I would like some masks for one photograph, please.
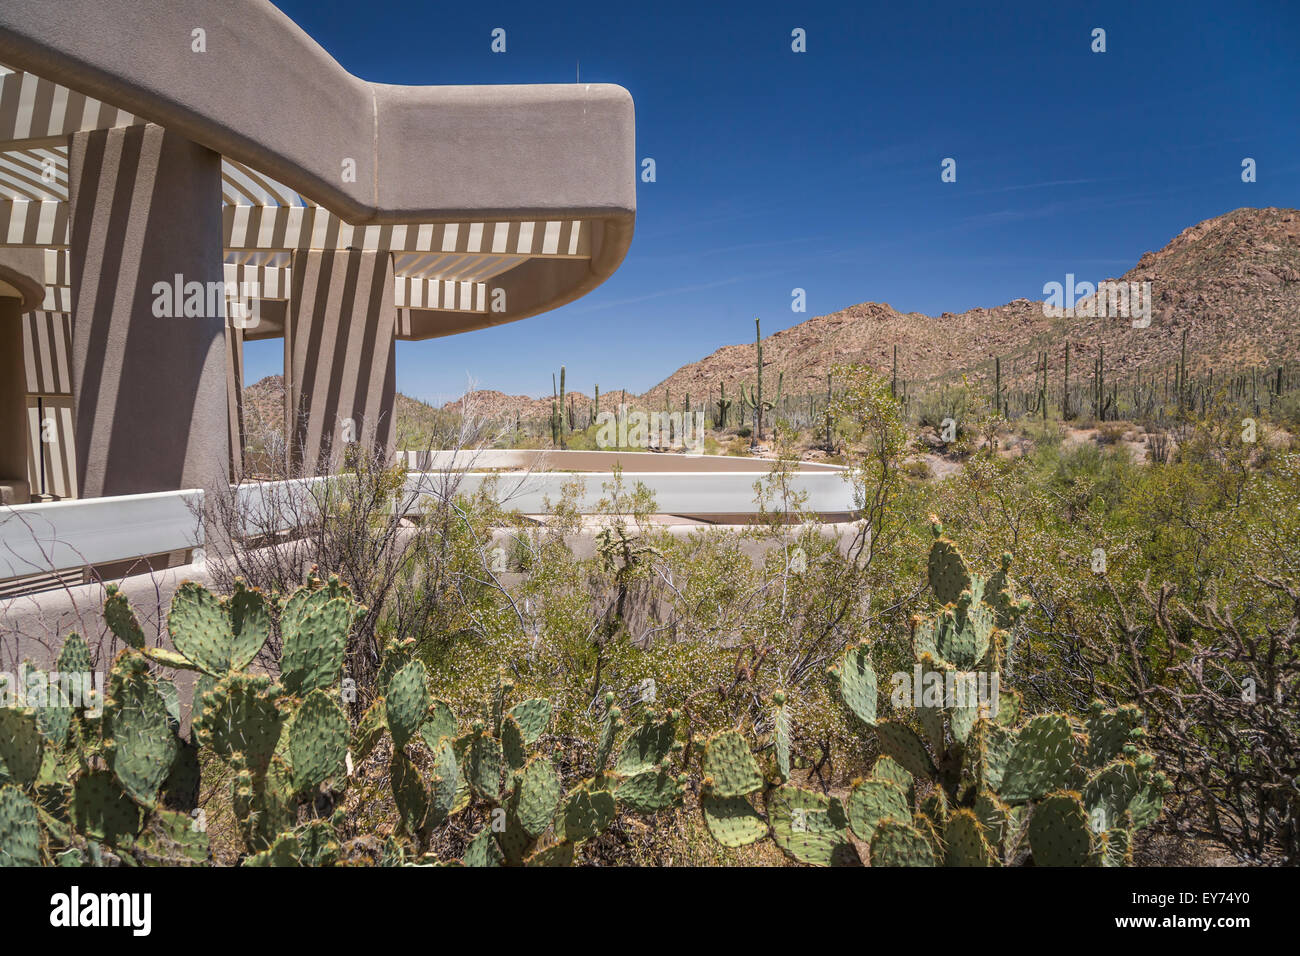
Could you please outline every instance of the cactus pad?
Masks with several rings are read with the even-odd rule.
[[[195,582],[185,581],[174,593],[168,616],[168,631],[178,652],[194,665],[208,673],[219,677],[229,673],[235,639],[227,606],[219,598]]]
[[[1136,721],[1134,712],[1126,709],[1103,710],[1096,702],[1085,726],[1089,738],[1085,756],[1087,766],[1098,769],[1122,756],[1124,746],[1129,743],[1129,734]]]
[[[670,717],[662,720],[647,718],[632,733],[625,742],[615,764],[615,772],[627,776],[632,776],[657,768],[671,751],[676,737],[676,722]]]
[[[1139,771],[1133,762],[1119,760],[1108,765],[1089,779],[1083,790],[1082,799],[1090,817],[1100,810],[1104,829],[1117,826],[1126,811],[1131,814],[1133,826],[1140,828],[1152,824],[1162,811],[1163,797],[1151,784],[1151,775]]]
[[[53,745],[60,746],[66,741],[72,722],[73,708],[59,705],[65,699],[61,695],[72,690],[57,673],[52,675],[38,670],[25,661],[23,665],[29,696],[34,685],[45,688],[46,697],[43,705],[35,708],[35,716],[38,728],[42,736]]]
[[[559,776],[550,759],[545,757],[535,757],[524,766],[517,789],[517,816],[522,827],[533,838],[540,836],[551,823],[564,792]]]
[[[928,561],[928,575],[929,583],[938,601],[942,604],[953,604],[957,602],[962,592],[970,589],[972,585],[971,576],[966,563],[960,552],[952,542],[944,538],[937,538],[932,545]]]
[[[364,713],[353,733],[351,748],[354,761],[358,762],[366,759],[380,741],[387,726],[386,720],[385,701],[381,698],[373,703]]]
[[[983,829],[984,834],[992,846],[997,847],[1001,845],[1007,828],[1010,809],[1004,804],[988,789],[981,789],[977,794],[973,810]]]
[[[312,690],[298,709],[288,729],[288,745],[292,768],[295,792],[303,793],[316,789],[325,781],[344,769],[349,733],[348,721],[340,706],[323,690]]]
[[[1042,714],[1033,718],[1019,730],[1007,761],[1001,784],[1000,797],[1011,803],[1038,799],[1050,791],[1065,786],[1076,763],[1073,732],[1067,717],[1060,714]]]
[[[927,817],[940,829],[946,827],[949,814],[949,809],[947,797],[942,787],[935,786],[920,804],[919,811]]]
[[[908,823],[894,820],[884,820],[877,828],[870,841],[870,862],[873,867],[928,867],[936,864],[931,842],[922,831]]]
[[[835,671],[842,699],[859,720],[868,725],[874,725],[877,718],[877,704],[878,686],[877,677],[871,663],[868,648],[860,644],[846,651]]]
[[[0,708],[0,781],[13,781],[25,788],[31,787],[39,775],[43,758],[43,740],[35,714],[30,708]]]
[[[746,740],[737,730],[720,732],[706,742],[703,763],[704,782],[716,796],[725,798],[745,796],[763,787],[763,777]]]
[[[896,720],[880,720],[875,727],[881,751],[892,758],[915,778],[931,778],[936,771],[932,760],[921,739],[905,724]]]
[[[148,673],[144,658],[131,651],[125,651],[114,666],[109,698],[105,701],[103,727],[106,743],[111,734],[112,747],[107,748],[108,762],[126,792],[142,805],[151,806],[156,801],[159,790],[168,778],[179,748],[179,742],[172,730],[166,702]]]
[[[684,781],[674,777],[661,768],[643,771],[623,780],[618,786],[616,793],[617,800],[631,810],[638,813],[652,813],[667,809],[679,801],[684,790]]]
[[[142,823],[140,810],[121,787],[112,773],[105,771],[92,771],[79,777],[75,785],[72,806],[72,817],[78,831],[94,839],[114,846],[127,843],[139,832]]]
[[[576,843],[591,838],[604,831],[613,822],[616,811],[616,803],[612,794],[604,790],[589,791],[580,787],[568,793],[561,810],[561,819],[557,821],[557,835],[567,841]]]
[[[505,768],[508,776],[514,772],[523,768],[528,758],[525,747],[523,733],[518,724],[512,716],[505,716],[501,722],[499,736]]]
[[[461,776],[454,752],[453,741],[449,738],[441,738],[433,751],[433,772],[430,782],[431,811],[435,823],[443,823],[456,806],[458,792],[461,786]]]
[[[745,797],[723,798],[706,791],[701,796],[700,803],[706,825],[713,839],[723,846],[735,848],[751,844],[765,837],[768,831],[766,822]]]
[[[402,750],[395,750],[390,765],[390,777],[392,790],[399,814],[406,831],[414,837],[420,835],[426,827],[430,811],[429,795],[418,771]]]
[[[458,730],[456,717],[449,704],[441,699],[434,699],[428,709],[427,716],[420,729],[420,734],[425,743],[431,750],[436,749],[440,741],[444,738],[455,739]]]
[[[607,708],[597,748],[596,759],[596,772],[602,772],[605,768],[616,741],[618,731],[622,729],[623,723],[620,709],[613,705],[613,693],[606,694],[606,704]]]
[[[889,780],[869,779],[858,782],[853,788],[846,803],[846,813],[854,834],[864,841],[869,841],[882,820],[889,819],[905,822],[912,817],[906,794],[896,783]]]
[[[786,785],[769,791],[766,804],[768,818],[774,840],[782,851],[799,862],[821,866],[860,865],[861,861],[848,838],[848,820],[840,801],[806,789]]]
[[[144,636],[137,619],[125,595],[121,593],[115,585],[109,585],[106,589],[106,598],[104,606],[104,616],[105,622],[116,637],[131,648],[142,649],[145,644]]]
[[[284,639],[280,664],[282,683],[290,694],[305,695],[313,690],[331,687],[341,679],[347,639],[354,615],[354,608],[350,601],[337,598],[307,608],[305,613],[295,618],[292,626],[283,629]]]
[[[999,865],[994,852],[985,834],[985,830],[974,812],[963,807],[950,815],[944,833],[947,850],[945,862],[947,866],[968,867],[985,867]]]
[[[502,752],[501,744],[495,739],[483,733],[475,734],[470,742],[466,762],[466,775],[473,792],[486,799],[495,800],[499,797],[501,784]]]
[[[251,771],[261,772],[267,768],[279,742],[283,723],[277,704],[281,688],[265,677],[234,673],[219,682],[203,696],[200,716],[195,721],[195,738],[200,744],[211,748],[219,756],[226,760],[240,753]]]
[[[550,702],[543,698],[532,698],[518,703],[507,712],[507,716],[512,717],[519,726],[525,746],[532,746],[546,730],[551,717],[552,709]]]
[[[1077,794],[1060,792],[1047,797],[1035,806],[1028,828],[1028,838],[1036,866],[1083,866],[1088,862],[1091,850],[1091,840],[1087,814]]]
[[[1099,836],[1100,849],[1102,855],[1100,861],[1103,866],[1116,867],[1130,866],[1133,862],[1132,830],[1126,827],[1116,827],[1105,832]]]
[[[887,755],[880,755],[873,766],[872,778],[878,780],[884,780],[894,783],[905,795],[910,803],[915,788],[914,777],[899,763]]]
[[[230,646],[229,669],[241,670],[251,664],[261,650],[270,634],[271,628],[270,610],[264,595],[259,589],[247,587],[242,579],[236,578],[228,606],[228,613],[233,639]]]
[[[40,866],[40,831],[36,806],[14,785],[0,786],[0,867],[19,866]]]
[[[188,814],[165,810],[160,810],[151,815],[149,822],[139,839],[139,843],[152,855],[167,860],[168,865],[183,865],[202,864],[208,862],[209,852],[209,838],[207,832],[195,825],[196,821]]]
[[[572,866],[576,848],[574,844],[567,841],[553,844],[547,847],[537,850],[526,858],[523,862],[526,867],[565,867]]]
[[[93,665],[89,647],[80,635],[74,632],[69,634],[65,639],[57,661],[57,670],[62,673],[88,674],[93,670]]]
[[[490,827],[484,827],[471,839],[466,847],[463,858],[464,865],[468,867],[496,867],[500,866],[504,858]]]
[[[790,780],[791,764],[791,743],[790,722],[788,708],[779,705],[774,716],[773,739],[773,747],[777,770],[781,783]]]
[[[423,663],[417,660],[408,663],[395,673],[390,680],[385,700],[387,724],[396,748],[402,748],[417,733],[427,714],[429,699],[427,687],[427,673]]]

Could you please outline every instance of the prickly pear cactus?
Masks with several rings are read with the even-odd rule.
[[[196,806],[200,770],[221,774],[247,865],[571,865],[627,814],[653,815],[682,805],[690,772],[698,771],[698,800],[707,832],[723,847],[741,847],[768,839],[792,860],[811,865],[1127,865],[1132,859],[1136,832],[1159,817],[1167,783],[1142,747],[1141,713],[1097,704],[1083,720],[1055,712],[1022,717],[1020,697],[997,682],[1007,635],[1028,606],[1013,593],[1008,554],[987,582],[972,571],[937,522],[927,572],[940,606],[911,623],[918,680],[943,692],[883,715],[870,642],[851,645],[829,672],[869,752],[880,753],[869,777],[831,795],[796,785],[794,713],[783,691],[757,711],[756,726],[725,730],[695,743],[681,712],[640,707],[627,721],[614,693],[604,696],[598,738],[563,755],[553,752],[552,704],[543,698],[512,700],[514,683],[503,674],[479,713],[458,716],[438,694],[412,640],[386,645],[369,705],[349,713],[343,689],[351,629],[365,612],[339,580],[314,577],[287,598],[238,584],[225,598],[189,582],[177,590],[167,619],[173,649],[149,645],[125,595],[109,588],[103,614],[122,650],[111,663],[103,699],[52,702],[50,707],[0,709],[0,864],[95,865],[118,863],[182,865],[208,862],[210,849]],[[350,831],[342,798],[364,760],[389,790],[392,831],[384,840]],[[178,695],[168,674],[176,669],[197,671],[190,736],[182,737]],[[85,642],[73,633],[58,658],[59,673],[89,673],[95,663]],[[451,839],[455,859],[437,859],[430,849]],[[280,660],[267,651],[270,636],[279,635]],[[23,677],[39,684],[42,673],[24,664]],[[974,686],[975,697],[948,692]],[[967,683],[977,671],[991,680]]]
[[[874,866],[999,866],[1030,862],[1045,866],[1122,865],[1131,860],[1134,832],[1158,818],[1168,781],[1154,770],[1154,758],[1137,750],[1143,738],[1138,710],[1094,705],[1086,721],[1051,712],[1021,719],[1019,695],[1001,686],[999,669],[1008,630],[1026,612],[1029,603],[1014,596],[1010,577],[1011,555],[1002,555],[1000,568],[988,581],[972,573],[956,544],[943,536],[942,524],[932,517],[933,542],[928,561],[928,580],[941,607],[910,622],[916,665],[913,705],[884,718],[878,714],[879,686],[868,641],[851,646],[828,672],[851,716],[850,723],[880,755],[870,778],[855,780],[845,802],[788,785],[788,749],[776,781],[763,781],[743,737],[733,731],[713,737],[703,746],[701,806],[709,833],[723,846],[742,846],[770,835],[786,854],[801,862],[824,865],[856,861],[861,846]],[[773,746],[788,748],[789,724],[775,737]],[[751,800],[765,791],[766,819]]]
[[[912,620],[918,673],[944,679],[941,701],[921,700],[909,711],[874,722],[875,744],[890,761],[889,772],[857,783],[848,801],[850,822],[859,839],[870,840],[872,865],[915,865],[926,858],[916,834],[931,842],[933,862],[966,867],[1032,861],[1038,865],[1116,865],[1128,857],[1134,830],[1157,818],[1167,781],[1153,770],[1153,759],[1136,751],[1142,735],[1136,708],[1107,709],[1097,702],[1086,722],[1050,712],[1018,722],[1019,698],[993,682],[1005,639],[1004,628],[1015,624],[1028,605],[1011,594],[1010,555],[1003,555],[999,571],[986,582],[970,571],[956,544],[942,536],[942,526],[932,518],[935,539],[929,558],[929,581],[942,606],[931,617]],[[847,708],[861,720],[868,707],[853,688],[876,682],[864,673],[864,647],[850,648],[835,670]],[[949,698],[947,678],[985,668],[985,697],[976,700]],[[922,800],[901,801],[896,767],[929,787]],[[845,672],[854,674],[853,686],[846,689]],[[912,730],[914,720],[924,733]]]

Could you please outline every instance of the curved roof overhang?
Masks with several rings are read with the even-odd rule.
[[[558,307],[590,291],[615,271],[630,245],[635,217],[634,112],[628,91],[609,84],[413,87],[369,83],[348,73],[290,19],[265,0],[109,0],[7,0],[0,8],[0,62],[18,70],[0,92],[0,158],[12,181],[44,150],[64,178],[28,180],[47,195],[9,188],[0,169],[0,196],[11,193],[0,243],[62,249],[58,203],[66,203],[66,135],[79,129],[157,122],[223,155],[226,186],[227,267],[282,268],[293,251],[318,248],[377,248],[393,250],[403,338],[427,338],[520,319]],[[74,96],[104,103],[93,120],[58,113]],[[504,313],[486,309],[487,283],[507,291]],[[191,34],[204,29],[206,53],[191,52]]]

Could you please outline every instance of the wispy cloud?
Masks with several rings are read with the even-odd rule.
[[[733,285],[751,278],[755,278],[768,273],[748,273],[706,283],[662,289],[645,295],[613,300],[589,306],[572,307],[567,310],[572,314],[587,314],[665,297],[703,291],[709,289]]]
[[[966,196],[983,195],[1044,188],[1094,184],[1113,180],[1101,178],[1082,178],[1078,179],[1065,179],[1022,184],[1015,184],[1006,186],[967,192]]]

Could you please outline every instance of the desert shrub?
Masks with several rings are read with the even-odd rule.
[[[968,439],[980,433],[981,421],[990,417],[992,406],[987,395],[963,379],[959,384],[945,384],[925,390],[914,404],[913,411],[917,425],[942,430],[945,419],[950,419],[956,424],[956,433],[959,440]]]
[[[1061,442],[1055,424],[1026,426],[1033,450],[1016,458],[978,453],[942,483],[906,481],[907,436],[888,386],[865,370],[845,370],[836,418],[861,519],[840,539],[824,533],[793,491],[790,459],[778,460],[754,491],[764,510],[757,527],[671,535],[643,519],[655,503],[616,474],[598,520],[609,529],[587,547],[574,540],[582,524],[573,489],[566,489],[541,525],[509,513],[490,487],[464,495],[449,474],[444,494],[397,524],[388,505],[396,476],[356,461],[284,543],[287,563],[259,564],[256,533],[227,536],[239,559],[219,566],[221,593],[263,584],[269,625],[259,664],[275,675],[284,657],[284,616],[302,580],[311,595],[351,585],[350,599],[368,607],[347,631],[345,668],[369,675],[345,707],[354,772],[315,790],[284,793],[284,780],[209,753],[199,763],[217,859],[319,858],[317,848],[354,861],[493,860],[484,831],[494,809],[511,812],[505,775],[495,797],[479,793],[435,825],[422,827],[410,769],[432,798],[441,738],[421,734],[397,747],[381,703],[394,672],[412,668],[457,717],[452,750],[464,769],[466,737],[508,743],[493,714],[530,699],[549,702],[546,730],[524,750],[557,766],[563,792],[617,790],[640,772],[655,794],[680,794],[649,817],[619,811],[601,833],[581,841],[575,858],[591,862],[773,863],[787,859],[766,840],[734,849],[713,844],[698,746],[738,727],[762,777],[749,806],[770,834],[787,812],[844,813],[855,776],[881,781],[878,734],[867,732],[826,669],[859,662],[863,638],[876,674],[907,672],[917,663],[917,624],[941,614],[929,597],[930,511],[945,515],[945,535],[973,567],[999,569],[1004,551],[1014,555],[1015,593],[1030,602],[1019,618],[998,629],[999,672],[1018,689],[1023,720],[1058,713],[1079,733],[1097,699],[1108,710],[1139,705],[1148,749],[1172,784],[1160,819],[1130,840],[1136,859],[1146,859],[1150,831],[1223,847],[1244,862],[1296,861],[1296,668],[1300,463],[1284,449],[1265,462],[1240,441],[1239,420],[1225,415],[1177,426],[1181,455],[1167,464],[1136,463],[1120,450]],[[41,818],[36,853],[47,862],[68,851],[175,855],[173,834],[194,802],[169,785],[133,844],[93,841]],[[967,827],[965,796],[922,774],[906,813],[924,838],[932,812]],[[672,726],[671,772],[619,763],[623,743],[646,722]],[[173,697],[153,671],[178,661],[129,642],[119,685],[144,664],[164,700]],[[73,715],[82,732],[44,745],[103,747],[103,731]],[[288,732],[305,695],[287,690],[274,696]],[[272,831],[249,831],[248,800],[267,802]],[[950,744],[950,714],[943,740],[923,739],[933,762],[942,766]],[[338,583],[311,579],[312,564],[331,570],[336,559],[347,566]],[[508,853],[551,851],[550,835],[514,843]],[[1022,861],[1026,844],[992,846],[1005,860]],[[925,737],[925,722],[904,711],[890,716]],[[60,792],[74,797],[81,777],[69,765]],[[1053,809],[1077,820],[1075,806],[1056,802]],[[600,759],[609,727],[617,744]],[[116,603],[117,625],[131,630]]]
[[[1015,553],[1023,587],[1034,603],[1009,647],[1008,663],[1033,707],[1077,709],[1096,696],[1112,703],[1139,703],[1148,717],[1151,746],[1174,784],[1161,828],[1224,847],[1244,861],[1294,861],[1294,809],[1283,783],[1293,763],[1272,755],[1294,750],[1297,717],[1288,686],[1293,686],[1294,606],[1286,590],[1300,587],[1293,542],[1300,495],[1294,455],[1280,454],[1265,468],[1254,467],[1236,420],[1226,418],[1194,424],[1182,436],[1187,452],[1168,465],[1140,464],[1090,445],[1067,448],[1039,447],[1031,458],[1009,463],[973,459],[956,478],[924,489],[955,537],[984,561],[1004,548]],[[1240,696],[1249,677],[1255,687],[1271,687],[1271,704],[1243,705]]]
[[[1300,390],[1294,390],[1283,394],[1276,399],[1269,410],[1269,418],[1276,424],[1294,434],[1300,433]]]
[[[1096,440],[1100,445],[1112,445],[1122,440],[1129,431],[1131,426],[1127,422],[1108,421],[1099,424],[1097,429]]]
[[[923,480],[930,478],[932,475],[932,470],[928,461],[923,458],[912,458],[902,464],[902,470],[904,474],[911,478]]]
[[[917,710],[930,750],[898,716],[877,720],[877,682],[863,642],[847,646],[839,627],[860,633],[856,590],[837,586],[862,565],[837,565],[807,526],[785,545],[810,551],[798,559],[787,547],[769,549],[749,582],[683,581],[683,589],[728,587],[740,606],[718,610],[720,621],[752,604],[752,630],[726,642],[706,633],[650,644],[635,640],[629,600],[636,579],[651,574],[661,553],[622,523],[649,504],[641,489],[610,489],[611,529],[599,542],[597,566],[614,578],[610,605],[598,621],[590,692],[584,677],[567,717],[550,697],[524,697],[511,660],[464,713],[441,697],[446,685],[427,669],[415,639],[386,642],[372,705],[348,719],[347,645],[364,610],[336,575],[279,597],[239,584],[222,600],[192,582],[177,591],[168,620],[175,650],[146,645],[132,607],[110,589],[104,618],[126,648],[114,663],[101,715],[81,700],[66,708],[0,708],[6,783],[0,787],[0,863],[36,864],[237,862],[254,866],[435,864],[454,858],[470,866],[599,862],[773,862],[770,849],[743,850],[768,835],[791,860],[819,864],[859,862],[847,828],[868,840],[876,863],[932,863],[944,860],[940,833],[951,836],[948,864],[1010,863],[1123,864],[1132,856],[1133,832],[1159,813],[1159,782],[1145,756],[1128,762],[1136,712],[1092,710],[1087,724],[1058,714],[1030,718],[1017,729],[1020,701],[1007,695],[1002,716],[944,703]],[[943,606],[925,627],[914,619],[910,639],[872,641],[874,663],[902,674],[915,653],[922,666],[999,667],[1005,632],[1028,606],[1009,591],[1008,558],[987,586],[971,574],[950,540],[931,546],[928,581]],[[932,776],[928,795],[918,791],[915,824],[877,821],[858,799],[827,796],[824,769],[832,750],[846,754],[844,772],[865,762],[861,725],[873,726],[889,772],[877,760],[872,788],[898,786],[897,800]],[[1051,775],[1007,770],[999,787],[987,755],[963,771],[964,739],[977,750],[988,734],[1051,765]],[[652,663],[655,645],[689,654],[664,669],[663,699],[642,681],[625,697],[603,685],[636,677],[637,658]],[[191,735],[182,737],[174,708],[176,688],[155,670],[193,670],[198,676]],[[74,634],[65,643],[59,666],[71,673],[88,665],[86,644]],[[269,676],[250,669],[265,648],[276,621],[283,639]],[[766,818],[746,798],[762,790]],[[751,754],[749,738],[757,739],[767,770]],[[781,640],[792,621],[803,639]]]

